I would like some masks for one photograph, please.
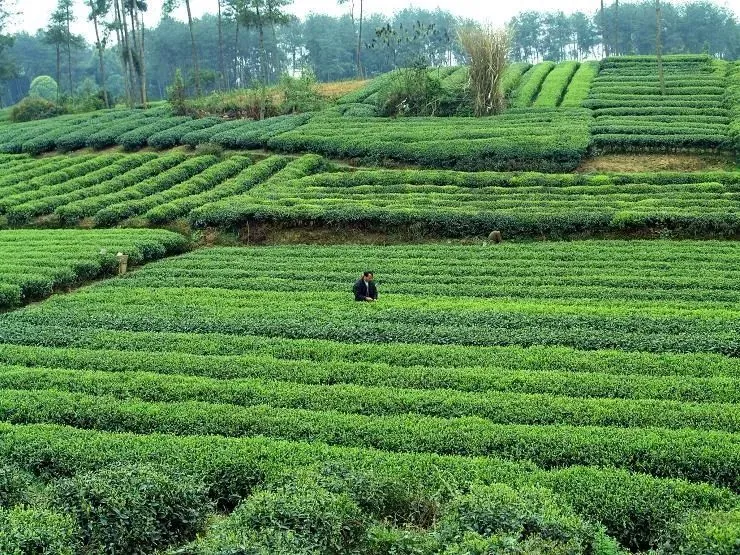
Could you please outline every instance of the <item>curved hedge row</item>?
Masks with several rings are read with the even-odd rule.
[[[599,72],[599,62],[582,62],[573,76],[567,88],[560,104],[562,108],[571,108],[582,107],[584,102],[588,96],[594,80]]]
[[[118,266],[114,254],[120,251],[129,255],[132,265],[163,256],[168,253],[181,252],[185,247],[185,240],[179,235],[157,230],[133,230],[129,231],[113,230],[96,232],[80,231],[48,231],[22,230],[16,231],[0,231],[0,311],[51,295],[57,289],[74,285],[79,282],[114,273]]]
[[[512,99],[511,104],[513,108],[526,108],[531,106],[541,89],[545,80],[550,72],[554,70],[557,64],[554,62],[540,62],[532,67],[523,74],[517,87],[511,94]]]
[[[591,130],[595,152],[669,151],[676,150],[736,150],[728,130],[729,106],[725,95],[728,67],[726,62],[714,60],[710,57],[669,58],[665,63],[665,95],[659,85],[657,61],[654,57],[631,57],[627,60],[610,58],[602,62],[602,70],[594,81],[588,98],[583,105],[593,109],[597,120]],[[664,126],[665,121],[681,123],[673,127]],[[701,126],[708,121],[715,123],[711,129]],[[608,118],[608,123],[601,121]]]
[[[259,222],[295,227],[306,225],[323,226],[350,225],[370,229],[412,229],[444,237],[461,237],[487,235],[493,229],[501,230],[507,237],[564,236],[583,233],[629,232],[655,228],[666,229],[689,235],[732,236],[740,233],[739,207],[736,200],[737,185],[732,183],[686,183],[687,177],[678,177],[676,183],[642,181],[640,174],[624,181],[606,176],[560,176],[441,172],[437,171],[381,171],[377,170],[314,176],[293,182],[281,181],[255,187],[249,194],[216,207],[205,206],[190,214],[193,225],[230,227]],[[598,146],[619,145],[626,150],[638,142],[637,136],[626,134],[605,136]],[[640,144],[687,145],[669,135],[640,135]],[[724,181],[735,179],[717,176]]]
[[[19,500],[27,489],[20,473],[85,480],[85,472],[145,461],[179,478],[203,480],[211,501],[227,512],[261,485],[282,483],[299,468],[325,476],[333,491],[344,491],[380,520],[399,518],[403,524],[422,507],[431,522],[441,499],[479,483],[537,484],[552,489],[581,516],[603,524],[624,545],[636,550],[658,548],[692,510],[733,510],[740,457],[738,405],[738,246],[731,241],[587,241],[554,243],[506,243],[494,246],[414,245],[399,247],[347,247],[211,248],[156,263],[125,276],[0,317],[0,418],[20,425],[0,425],[0,462],[16,472],[12,493]],[[272,191],[281,181],[325,162],[312,155],[282,166],[283,159],[261,161]],[[357,271],[375,269],[381,294],[378,303],[354,303],[350,290]],[[554,189],[598,177],[527,175],[508,176],[528,183],[552,181]],[[2,248],[30,262],[34,245],[49,245],[41,235],[23,245],[8,239]],[[663,182],[657,174],[654,184],[630,181],[628,175],[602,178],[636,189]],[[485,175],[427,173],[442,182],[447,178],[483,182]],[[356,172],[360,181],[397,172]],[[738,176],[730,174],[707,189],[731,185]],[[134,431],[147,436],[104,434],[100,430]],[[303,179],[349,178],[349,173]],[[205,433],[240,437],[233,439],[198,436]],[[55,427],[52,422],[99,431]],[[608,346],[630,350],[584,351]],[[682,480],[716,483],[724,489]]]
[[[554,108],[560,106],[566,92],[580,64],[578,62],[570,61],[558,64],[547,76],[542,84],[541,90],[532,105],[534,108]]]

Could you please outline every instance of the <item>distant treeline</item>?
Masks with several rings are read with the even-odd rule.
[[[656,47],[657,16],[655,0],[627,4],[604,1],[604,12],[597,10],[590,14],[579,12],[569,15],[559,12],[525,12],[511,20],[512,40],[512,56],[517,61],[529,61],[581,59],[623,54],[654,54]],[[662,38],[664,53],[705,53],[726,59],[740,59],[740,26],[733,12],[726,8],[706,1],[699,1],[678,5],[661,2]]]
[[[352,78],[357,75],[358,14],[336,17],[312,14],[301,20],[291,18],[283,24],[271,25],[263,32],[266,70],[260,68],[259,34],[257,29],[241,26],[225,11],[222,17],[222,30],[219,34],[217,15],[207,15],[193,21],[193,35],[199,59],[201,88],[205,93],[222,88],[252,87],[265,74],[268,83],[276,83],[282,75],[310,69],[321,82]],[[517,61],[580,59],[601,57],[605,52],[625,54],[649,54],[654,52],[656,24],[655,3],[650,0],[641,3],[606,6],[603,19],[606,49],[602,47],[602,18],[598,9],[591,14],[577,13],[567,16],[562,13],[526,12],[511,20],[512,58]],[[457,28],[468,23],[443,10],[406,9],[389,18],[379,14],[364,18],[361,55],[363,74],[369,77],[421,60],[431,65],[449,65],[465,62],[457,37]],[[97,48],[91,43],[70,40],[70,56],[63,43],[59,68],[55,45],[49,42],[49,30],[40,30],[35,34],[0,35],[5,42],[0,44],[0,100],[3,105],[13,104],[25,96],[33,79],[38,75],[65,76],[59,83],[65,96],[88,95],[100,89],[102,82]],[[678,6],[666,4],[662,8],[664,53],[708,53],[728,59],[740,59],[740,25],[730,10],[707,2],[694,2]],[[164,17],[155,27],[144,27],[144,54],[147,92],[150,100],[164,98],[177,68],[181,68],[192,90],[194,83],[190,33],[187,23]],[[104,49],[105,84],[111,97],[117,99],[125,97],[125,73],[119,47],[111,34]]]

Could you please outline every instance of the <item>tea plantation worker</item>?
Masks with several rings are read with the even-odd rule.
[[[360,279],[356,281],[353,288],[355,297],[355,301],[363,301],[372,302],[377,301],[378,297],[377,288],[373,280],[374,278],[373,272],[369,271],[365,271]]]

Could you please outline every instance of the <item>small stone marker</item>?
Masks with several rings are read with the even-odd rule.
[[[489,234],[488,239],[498,244],[498,243],[502,242],[502,234],[499,230],[494,230]]]
[[[127,273],[127,267],[129,256],[119,252],[116,256],[119,264],[118,275],[122,275]]]

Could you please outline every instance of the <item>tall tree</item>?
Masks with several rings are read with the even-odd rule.
[[[191,50],[194,72],[194,78],[196,93],[199,97],[201,94],[200,72],[198,56],[195,37],[193,29],[193,21],[190,0],[184,0],[186,9],[191,40]],[[163,7],[163,12],[166,14],[171,14],[180,4],[183,0],[165,0]]]
[[[620,24],[619,17],[619,0],[615,0],[615,16],[614,39],[614,54],[619,55],[621,51],[620,49],[619,40],[620,29],[619,28]]]
[[[258,32],[260,60],[260,84],[262,100],[260,110],[260,120],[264,117],[266,97],[266,86],[269,79],[269,70],[267,60],[267,54],[265,46],[265,26],[281,25],[289,21],[289,16],[280,9],[292,3],[292,0],[243,0],[243,4],[239,8],[237,12],[241,24],[248,29],[254,29]]]
[[[661,93],[662,96],[666,95],[664,72],[662,54],[662,26],[661,7],[660,0],[655,0],[656,18],[656,48],[657,62],[659,73],[659,78]]]
[[[604,57],[608,57],[609,53],[608,44],[606,38],[606,25],[604,5],[604,0],[601,0],[600,5],[600,29],[601,33],[602,49]]]
[[[55,47],[56,57],[56,80],[59,85],[57,89],[57,102],[59,102],[61,85],[61,51],[62,47],[66,42],[66,13],[64,9],[57,8],[50,16],[49,23],[45,32],[44,41]]]
[[[13,47],[14,41],[14,37],[5,34],[6,27],[11,14],[9,9],[7,0],[0,0],[0,81],[6,81],[16,76],[16,64],[8,57],[8,51]]]
[[[104,18],[109,12],[111,8],[111,4],[110,0],[88,0],[87,4],[90,9],[89,20],[93,22],[96,39],[96,46],[99,58],[99,67],[101,75],[101,85],[103,92],[104,100],[106,108],[110,108],[110,102],[106,88],[105,66],[104,59],[104,53],[105,45],[101,40],[99,29],[99,19]]]
[[[364,16],[364,0],[359,0],[359,13],[358,24],[357,43],[356,56],[357,74],[360,79],[363,75],[362,59],[361,57],[362,49],[362,40]],[[351,16],[354,24],[355,20],[354,16],[355,0],[337,0],[339,5],[343,5],[349,3],[351,4]]]
[[[227,88],[226,77],[226,73],[224,59],[223,29],[222,8],[222,0],[217,0],[218,4],[218,9],[217,13],[218,19],[218,38],[219,60],[219,69],[221,76],[221,85],[223,89]]]
[[[123,0],[123,7],[124,12],[128,11],[128,16],[131,25],[130,44],[133,71],[138,78],[140,99],[142,105],[146,106],[147,102],[146,81],[146,70],[144,52],[144,39],[143,14],[148,8],[147,3],[143,0]]]
[[[121,53],[125,70],[125,77],[127,99],[129,107],[133,107],[135,103],[135,73],[133,51],[131,44],[126,17],[124,0],[114,0],[115,20],[115,25],[119,32],[119,39],[122,46]]]

